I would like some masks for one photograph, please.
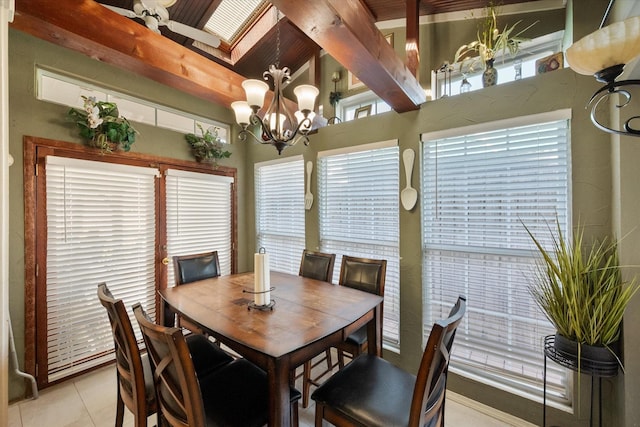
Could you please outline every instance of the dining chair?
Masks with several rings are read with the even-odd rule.
[[[304,249],[302,255],[299,272],[299,276],[310,278],[331,283],[333,274],[336,255],[327,253],[309,251]],[[319,380],[334,368],[331,353],[331,349],[326,349],[323,357],[314,363],[312,358],[304,363],[302,375],[303,380],[302,403],[303,408],[308,407],[311,385],[317,385]],[[312,370],[326,361],[327,369],[312,378]]]
[[[417,376],[405,371],[377,356],[366,353],[359,356],[314,391],[311,398],[316,402],[315,427],[321,427],[324,419],[338,427],[346,426],[377,427],[399,426],[418,427],[444,427],[446,387],[450,355],[456,331],[466,311],[466,298],[460,295],[446,319],[435,322],[425,347]]]
[[[339,280],[339,285],[349,287],[374,294],[384,297],[384,291],[386,276],[386,271],[387,261],[383,259],[374,259],[353,257],[344,255],[342,258]],[[367,326],[365,325],[348,336],[346,340],[341,343],[337,346],[338,362],[340,369],[344,367],[344,354],[349,353],[353,359],[368,349],[367,330]],[[380,318],[384,317],[381,303]],[[382,329],[382,320],[380,323]],[[382,336],[382,330],[379,335]]]
[[[333,274],[336,255],[327,253],[309,251],[304,248],[302,255],[299,272],[299,276],[327,282],[331,283]]]
[[[157,325],[148,316],[139,303],[134,305],[133,311],[142,331],[151,363],[158,407],[163,426],[186,427],[207,427],[220,426],[255,427],[267,425],[268,417],[268,386],[266,373],[245,359],[237,359],[202,379],[197,378],[182,329]],[[291,389],[291,410],[292,424],[298,426],[298,411],[297,407],[300,394],[297,390]]]
[[[118,384],[116,410],[116,427],[122,426],[125,406],[131,411],[134,416],[135,427],[147,425],[147,418],[156,412],[157,408],[150,364],[147,352],[141,352],[129,317],[123,301],[115,298],[105,283],[99,283],[97,292],[100,302],[106,309],[110,323],[114,342],[117,380]],[[198,378],[204,378],[219,368],[231,362],[234,359],[202,335],[193,334],[187,337],[186,341]]]
[[[218,254],[217,250],[203,253],[173,256],[175,285],[177,286],[197,281],[220,276],[220,267]],[[188,319],[185,319],[183,316],[177,315],[177,325],[196,333],[207,335],[205,331],[196,324]]]
[[[119,299],[115,299],[105,283],[100,283],[98,287],[98,298],[107,311],[113,337],[115,350],[117,384],[116,419],[115,426],[119,427],[123,426],[124,409],[125,405],[134,415],[134,426],[139,427],[147,426],[147,418],[157,412],[157,408],[150,367],[146,354],[141,355],[135,335],[130,320],[123,302]]]

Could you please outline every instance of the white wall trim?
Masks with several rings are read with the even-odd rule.
[[[514,427],[536,427],[536,424],[533,424],[507,413],[498,410],[494,408],[471,399],[462,395],[453,392],[447,389],[446,397],[452,401],[467,407],[502,422],[506,425]]]

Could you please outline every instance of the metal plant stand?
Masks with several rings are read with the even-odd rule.
[[[602,426],[602,409],[601,378],[606,377],[613,377],[617,375],[618,371],[618,362],[606,362],[588,359],[583,356],[579,361],[574,355],[558,350],[555,346],[555,335],[549,335],[545,337],[544,346],[544,360],[543,375],[544,379],[543,386],[543,427],[546,427],[546,382],[547,358],[565,367],[582,374],[586,374],[591,376],[591,395],[590,418],[590,427],[593,426],[594,393],[595,388],[594,377],[597,381],[598,393],[598,416],[599,426]]]

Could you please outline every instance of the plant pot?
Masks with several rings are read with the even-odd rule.
[[[482,79],[483,87],[493,86],[497,84],[498,74],[497,69],[493,68],[494,59],[488,59],[486,63],[485,69],[482,75]]]
[[[587,370],[601,365],[606,366],[613,365],[617,366],[619,362],[618,354],[620,353],[620,347],[619,340],[606,346],[596,346],[585,344],[580,344],[580,366]],[[573,360],[578,361],[578,343],[561,335],[556,333],[554,341],[554,346],[557,352],[562,356]]]

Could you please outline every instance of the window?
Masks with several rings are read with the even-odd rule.
[[[562,51],[562,38],[565,31],[560,31],[530,40],[521,43],[519,53],[513,57],[504,57],[498,52],[494,66],[498,71],[498,84],[508,83],[518,79],[531,77],[537,75],[536,64],[537,60]],[[461,63],[452,64],[452,69],[445,72],[446,68],[432,73],[432,86],[435,90],[434,99],[449,96],[461,94],[461,84],[465,76],[470,85],[469,91],[483,89],[482,79],[483,65],[479,62],[479,58]]]
[[[371,108],[367,115],[367,116],[379,114],[391,111],[391,107],[387,104],[372,91],[366,91],[366,92],[345,98],[338,103],[336,114],[340,119],[343,122],[349,121],[357,119],[356,115],[356,111],[361,108],[370,106]]]
[[[269,255],[270,269],[298,275],[302,252],[305,248],[304,158],[297,156],[290,160],[258,163],[254,166],[256,217],[257,246],[256,250],[263,247]]]
[[[337,253],[333,282],[338,283],[342,255],[381,259],[387,259],[384,302],[383,342],[388,348],[399,349],[399,184],[399,150],[396,140],[373,144],[369,144],[345,150],[335,150],[319,153],[318,184],[320,215],[320,248],[322,252]]]
[[[83,101],[82,96],[95,98],[100,101],[116,102],[121,115],[132,121],[173,130],[177,132],[200,134],[198,125],[205,129],[212,128],[218,128],[218,134],[222,141],[227,143],[230,133],[230,125],[172,109],[168,107],[157,105],[141,99],[125,95],[114,91],[101,88],[73,78],[42,69],[37,69],[37,99],[77,108],[83,108]]]
[[[543,353],[543,338],[555,332],[528,292],[528,279],[534,272],[534,264],[538,255],[524,227],[523,223],[537,236],[549,235],[547,228],[558,220],[564,234],[569,227],[570,214],[569,185],[569,112],[565,110],[438,133],[423,135],[422,172],[423,204],[423,274],[424,316],[423,331],[425,343],[433,322],[446,316],[451,304],[460,293],[468,297],[468,309],[464,324],[458,330],[452,360],[452,369],[459,373],[529,396],[540,396],[542,387]],[[563,368],[547,364],[548,395],[566,404],[566,374]]]
[[[232,177],[215,175],[172,169],[167,169],[166,174],[166,211],[167,233],[167,251],[169,259],[177,255],[187,255],[217,250],[220,264],[221,274],[230,274],[232,270],[232,241],[231,187],[234,181]],[[168,266],[168,286],[172,286],[175,282],[172,262]]]
[[[46,160],[47,259],[46,266],[46,288],[47,308],[46,313],[48,381],[52,381],[102,363],[112,358],[113,340],[109,323],[96,295],[97,285],[105,281],[114,295],[121,295],[127,308],[139,300],[153,317],[155,310],[155,184],[157,169],[50,156]],[[134,325],[138,339],[142,340],[138,327]]]

